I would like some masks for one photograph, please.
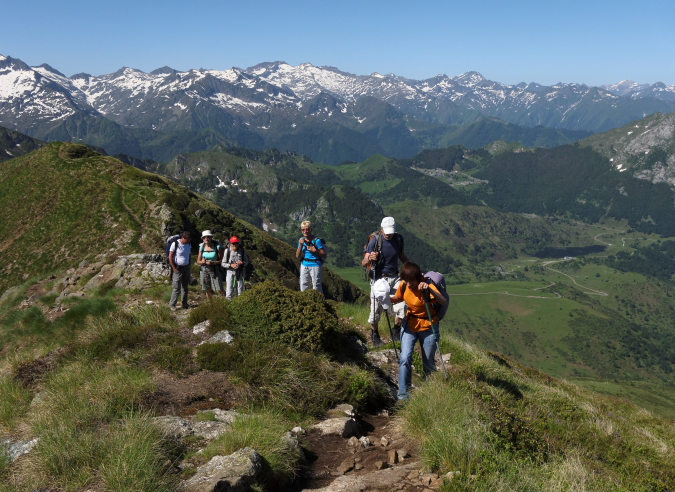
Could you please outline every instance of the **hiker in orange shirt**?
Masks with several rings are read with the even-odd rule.
[[[401,337],[401,353],[399,367],[399,385],[398,400],[408,400],[408,389],[411,385],[412,371],[412,354],[415,344],[419,340],[422,350],[422,361],[425,374],[436,370],[435,364],[436,340],[434,333],[438,333],[438,319],[432,307],[432,320],[430,321],[426,310],[424,298],[426,296],[439,304],[443,305],[447,302],[434,285],[426,283],[419,266],[412,262],[405,262],[400,271],[401,282],[394,296],[390,298],[392,304],[405,301],[407,308],[407,314],[402,326]],[[434,325],[433,331],[431,321]]]

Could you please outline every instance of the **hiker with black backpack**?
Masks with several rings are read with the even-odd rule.
[[[301,231],[303,235],[299,240],[296,252],[296,258],[302,258],[300,270],[300,291],[308,290],[311,280],[312,288],[323,294],[322,287],[322,265],[327,255],[324,243],[321,238],[313,235],[312,229],[310,220],[301,222]]]
[[[200,265],[200,283],[203,291],[206,291],[207,300],[211,300],[211,294],[215,291],[220,297],[224,295],[222,282],[221,269],[220,267],[223,256],[223,249],[221,244],[213,239],[213,235],[209,229],[202,233],[202,238],[203,242],[200,246],[197,260],[197,264]]]
[[[184,231],[179,238],[171,242],[169,248],[169,261],[172,271],[171,279],[173,289],[169,304],[170,310],[177,310],[176,304],[180,294],[181,299],[181,305],[183,309],[188,309],[188,287],[190,279],[190,266],[191,234],[189,231]]]
[[[401,352],[399,366],[399,383],[398,400],[407,400],[412,381],[412,355],[415,344],[419,340],[422,349],[421,355],[425,376],[436,370],[435,361],[435,355],[439,339],[439,313],[448,301],[439,288],[422,274],[418,264],[411,262],[405,262],[402,267],[400,274],[401,282],[394,296],[390,298],[391,303],[405,302],[407,310],[401,333]]]
[[[237,236],[231,236],[229,240],[230,246],[225,250],[222,262],[223,267],[226,272],[226,299],[231,300],[236,288],[236,296],[241,295],[244,289],[245,273],[246,266],[249,264],[249,259],[245,250],[241,244]]]
[[[378,279],[384,279],[393,290],[400,281],[398,271],[398,262],[409,262],[404,252],[404,244],[403,237],[396,232],[395,218],[386,216],[382,221],[380,231],[371,234],[364,249],[364,256],[362,264],[365,268],[371,286],[370,303],[370,313],[368,321],[371,327],[371,341],[374,347],[379,347],[383,345],[378,329],[379,322],[383,311],[382,304],[375,298],[373,286]],[[395,315],[395,328],[394,333],[398,332],[403,320],[404,303],[393,307]]]

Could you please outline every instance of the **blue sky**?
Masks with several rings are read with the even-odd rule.
[[[506,83],[533,82],[552,84],[561,81],[597,85],[631,79],[639,82],[675,84],[675,29],[671,26],[675,15],[674,1],[493,1],[303,1],[142,1],[22,0],[0,0],[3,22],[0,31],[0,54],[14,56],[33,66],[46,62],[69,76],[82,71],[98,76],[127,66],[147,71],[166,65],[177,69],[246,67],[265,61],[283,60],[294,65],[305,62],[334,66],[355,74],[393,73],[418,80],[442,73],[453,76],[474,69],[490,79]]]

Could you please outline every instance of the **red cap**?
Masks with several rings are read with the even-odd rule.
[[[238,238],[235,236],[231,236],[229,241],[231,242],[229,243],[238,243],[240,242]]]

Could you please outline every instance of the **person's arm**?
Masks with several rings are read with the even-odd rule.
[[[243,256],[243,261],[242,266],[245,267],[249,264],[249,259],[247,254],[245,250],[244,249]]]
[[[376,238],[373,238],[367,247],[366,252],[362,261],[362,266],[366,266],[372,261],[377,261],[377,252],[372,251],[374,250]]]
[[[399,259],[400,259],[402,263],[406,263],[410,261],[409,260],[408,258],[402,250],[399,254]]]
[[[169,261],[174,272],[175,273],[179,272],[178,271],[178,269],[176,265],[175,266],[174,258],[175,254],[174,251],[170,251],[169,256]]]
[[[325,251],[325,249],[322,242],[319,242],[319,243],[321,247],[320,248],[314,247],[314,251],[312,251],[312,253],[316,253],[321,258],[325,258],[327,255]]]
[[[390,302],[393,304],[397,304],[404,301],[401,299],[395,295],[390,297]]]
[[[202,248],[199,248],[199,251],[197,260],[197,264],[201,265],[205,265],[206,263],[206,262],[202,257]]]
[[[300,258],[300,254],[301,254],[304,242],[304,238],[301,238],[299,241],[298,247],[296,251],[296,258]]]
[[[445,299],[436,288],[436,287],[425,282],[421,282],[419,285],[419,290],[428,290],[431,297],[437,302],[441,305],[445,305],[446,301]]]

